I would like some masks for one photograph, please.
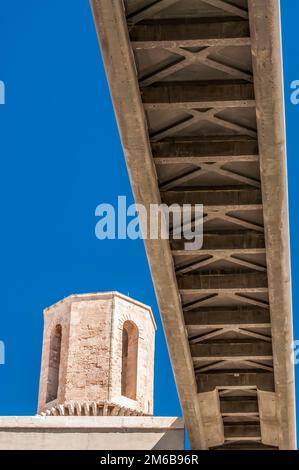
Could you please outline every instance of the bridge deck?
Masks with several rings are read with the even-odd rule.
[[[266,448],[270,446],[283,449],[295,447],[294,377],[291,361],[292,325],[290,281],[284,116],[281,59],[279,0],[143,0],[91,0],[92,6],[135,199],[146,206],[163,201],[167,204],[204,203],[204,242],[201,250],[185,251],[184,240],[146,240],[146,248],[190,442],[193,448]]]

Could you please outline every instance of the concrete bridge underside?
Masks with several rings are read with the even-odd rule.
[[[204,244],[201,250],[185,251],[184,240],[145,240],[146,249],[190,442],[193,449],[263,449],[272,448],[289,449],[295,447],[294,375],[291,361],[292,331],[283,88],[281,56],[279,0],[109,0],[92,0],[91,2],[135,200],[146,206],[163,202],[167,204],[202,203],[204,207]]]

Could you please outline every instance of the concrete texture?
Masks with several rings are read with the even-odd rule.
[[[0,450],[165,450],[184,450],[184,427],[182,419],[174,418],[130,417],[88,417],[0,417]]]
[[[259,392],[275,393],[271,426],[276,427],[271,446],[292,450],[295,446],[294,373],[291,362],[292,322],[290,280],[285,143],[279,8],[279,0],[238,0],[236,5],[223,0],[161,0],[151,3],[145,0],[91,0],[92,7],[135,200],[146,207],[163,202],[167,204],[204,203],[204,250],[185,251],[184,240],[144,240],[191,446],[195,449],[205,449],[220,441],[221,433],[211,434],[210,419],[219,419],[219,402],[211,399],[211,414],[207,417],[201,394],[212,392],[218,394],[224,437],[222,448],[266,448],[269,444],[269,416]],[[251,407],[256,411],[243,411]]]
[[[139,91],[133,54],[130,44],[122,3],[116,0],[92,1],[92,6],[109,82],[123,145],[126,150],[127,164],[136,203],[142,203],[150,212],[150,205],[161,203],[155,168],[153,162],[142,103]],[[191,444],[195,448],[206,448],[197,395],[197,388],[190,351],[187,340],[180,297],[177,288],[172,256],[168,240],[145,240],[149,264],[154,283],[173,368],[175,375],[177,387]]]
[[[279,436],[278,441],[280,449],[296,448],[296,425],[294,371],[292,359],[293,330],[290,263],[289,228],[285,126],[284,99],[282,62],[282,50],[280,30],[280,6],[278,0],[268,0],[262,3],[258,0],[250,0],[249,5],[249,11],[251,22],[251,28],[253,59],[253,65],[255,73],[255,85],[257,105],[257,121],[260,143],[260,158],[265,226],[265,241],[266,239],[270,310],[271,316],[274,372],[277,409],[278,429]]]
[[[151,415],[153,411],[153,392],[154,350],[156,326],[150,308],[121,294],[111,292],[71,296],[46,309],[44,313],[44,334],[39,396],[38,412],[57,415],[74,414],[98,415],[139,414]],[[136,360],[134,364],[127,363],[125,372],[123,344],[124,326],[134,325],[136,334],[133,354]],[[134,380],[135,396],[123,390],[122,380],[126,376],[128,381]],[[58,325],[61,331],[61,342],[58,366],[57,363],[58,351],[50,348],[58,344],[56,337]],[[47,399],[49,388],[54,391],[50,403]],[[126,348],[132,350],[130,341]],[[52,386],[56,379],[58,381],[57,386]]]

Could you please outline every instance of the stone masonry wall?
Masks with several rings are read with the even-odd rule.
[[[153,414],[153,384],[154,362],[155,330],[155,326],[150,311],[143,306],[125,301],[124,299],[115,297],[115,304],[112,328],[111,373],[111,392],[110,399],[114,402],[129,408],[133,407],[147,414]],[[139,334],[138,339],[137,383],[137,396],[135,401],[121,395],[122,336],[123,324],[127,321],[132,321],[137,326]]]
[[[89,300],[72,303],[71,308],[70,341],[66,387],[66,400],[84,400],[89,401],[108,400],[108,391],[110,363],[110,345],[113,299],[110,295],[110,297],[97,300]]]
[[[102,402],[112,403],[143,414],[153,414],[153,406],[154,343],[156,326],[150,308],[118,293],[117,292],[78,295],[69,297],[44,311],[44,334],[38,412],[53,408],[58,405],[75,402],[81,403]],[[138,329],[137,383],[136,400],[130,399],[122,395],[122,338],[123,326],[126,321],[134,322]],[[58,395],[57,399],[50,403],[46,403],[47,384],[49,376],[49,364],[51,335],[57,326],[61,325],[62,335]]]
[[[44,315],[44,324],[43,345],[40,380],[38,411],[42,408],[46,402],[47,388],[49,369],[50,347],[51,336],[57,326],[60,325],[62,330],[61,345],[60,360],[59,377],[58,398],[52,403],[64,402],[65,398],[65,387],[66,381],[67,363],[69,351],[69,333],[70,325],[69,306],[66,304],[62,303],[57,305],[55,309],[51,310],[45,310]]]

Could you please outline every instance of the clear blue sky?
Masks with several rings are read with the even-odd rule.
[[[91,14],[88,0],[0,0],[0,79],[6,83],[6,106],[0,106],[1,134],[0,143],[1,165],[0,201],[1,205],[1,264],[1,298],[0,339],[6,344],[6,366],[0,366],[0,415],[31,415],[36,412],[43,324],[42,314],[43,308],[72,293],[118,290],[152,306],[158,325],[156,348],[155,413],[161,415],[176,415],[181,413],[142,241],[97,241],[94,232],[96,220],[94,213],[96,206],[103,202],[116,203],[118,195],[127,195],[131,204],[133,200]]]
[[[1,166],[0,179],[1,229],[0,259],[1,293],[0,337],[6,344],[6,365],[0,367],[0,415],[32,415],[36,410],[42,337],[42,312],[43,308],[72,293],[117,290],[152,305],[158,325],[156,352],[155,397],[155,415],[180,415],[180,409],[142,241],[99,241],[94,237],[95,207],[102,202],[116,203],[117,195],[126,195],[133,202],[128,178],[91,14],[88,0],[0,0],[0,79],[6,83],[6,106],[0,106],[0,144]],[[299,250],[298,239],[299,219],[296,213],[298,202],[298,164],[297,144],[299,108],[290,104],[289,83],[299,78],[298,30],[299,4],[298,0],[282,0],[287,126],[293,286],[297,284],[299,277]],[[293,289],[295,337],[299,339],[299,324],[297,316],[298,289]]]

